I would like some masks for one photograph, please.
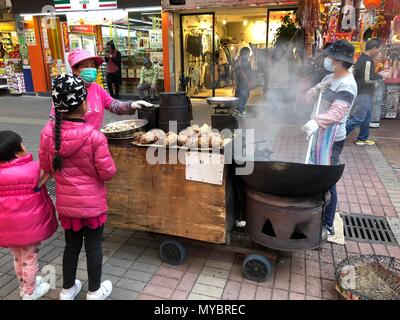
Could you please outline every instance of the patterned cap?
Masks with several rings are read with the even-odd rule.
[[[82,103],[86,100],[87,94],[87,90],[85,86],[84,81],[79,77],[75,75],[71,74],[63,74],[58,76],[53,80],[52,91],[52,96],[55,109],[59,112],[63,113],[72,112],[82,105]]]
[[[355,49],[353,45],[349,42],[345,40],[337,40],[337,41],[331,44],[324,52],[324,54],[336,60],[343,61],[353,64],[354,64],[354,57]]]

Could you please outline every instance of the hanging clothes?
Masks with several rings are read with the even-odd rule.
[[[186,49],[188,53],[195,57],[200,57],[203,53],[204,48],[203,47],[203,38],[201,34],[188,34],[187,36],[186,45]]]

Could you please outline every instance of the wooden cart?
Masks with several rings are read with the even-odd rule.
[[[160,255],[163,261],[170,264],[177,265],[183,263],[186,257],[186,248],[181,242],[186,243],[195,241],[197,245],[212,245],[233,252],[248,255],[243,263],[243,272],[246,277],[255,281],[264,281],[272,272],[272,265],[270,261],[276,261],[276,252],[257,245],[251,241],[244,232],[240,234],[233,232],[234,200],[232,177],[229,166],[225,165],[222,185],[211,184],[186,180],[185,173],[186,167],[185,163],[169,164],[149,164],[146,159],[147,147],[138,147],[128,143],[121,144],[110,144],[110,149],[118,170],[117,174],[112,181],[107,184],[109,213],[108,223],[111,227],[152,232],[164,234],[167,238],[160,246]]]

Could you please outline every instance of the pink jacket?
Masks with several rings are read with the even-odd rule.
[[[102,126],[104,115],[104,110],[108,110],[114,114],[123,115],[123,114],[128,115],[133,114],[137,111],[131,108],[132,101],[123,102],[118,100],[113,99],[103,88],[96,83],[92,83],[87,86],[88,94],[87,100],[88,104],[88,109],[84,117],[86,123],[91,125],[98,130],[100,130]],[[51,115],[55,116],[54,115],[54,105],[52,107]]]
[[[63,166],[62,170],[55,173],[56,186],[56,208],[59,215],[64,217],[84,219],[97,217],[103,214],[108,210],[106,198],[106,190],[104,182],[111,179],[116,174],[116,169],[112,158],[110,154],[106,137],[92,126],[82,122],[64,121],[61,126],[61,147],[60,152],[63,162]],[[53,157],[55,152],[54,143],[54,121],[49,121],[42,131],[39,152],[39,156],[41,168],[47,172],[53,172],[52,165]]]
[[[15,247],[26,246],[36,244],[49,238],[53,235],[58,226],[54,210],[54,206],[44,186],[39,192],[34,192],[39,181],[40,171],[39,162],[33,160],[31,153],[29,155],[16,159],[8,163],[0,163],[0,247]]]

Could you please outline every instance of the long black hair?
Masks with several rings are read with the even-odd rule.
[[[12,131],[0,131],[0,162],[9,162],[17,158],[17,153],[23,152],[22,143],[22,139],[20,135]]]
[[[54,171],[58,171],[62,169],[62,159],[60,155],[61,141],[61,126],[63,117],[62,113],[57,110],[57,108],[55,108],[55,127],[54,131],[55,135],[55,153],[53,159],[52,165]]]

